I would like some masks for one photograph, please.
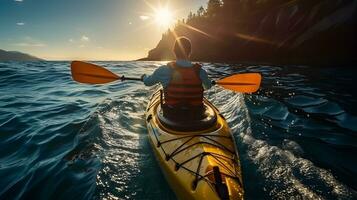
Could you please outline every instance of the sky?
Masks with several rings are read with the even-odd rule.
[[[185,18],[190,11],[195,11],[201,6],[206,6],[208,0],[110,0],[0,0],[0,49],[11,51],[21,51],[48,60],[131,60],[146,57],[149,50],[155,47],[160,39],[163,32],[167,30],[168,26],[173,24],[175,20]],[[171,15],[171,19],[169,24],[167,15]]]

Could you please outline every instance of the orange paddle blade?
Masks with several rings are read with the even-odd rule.
[[[89,63],[78,61],[73,61],[71,64],[71,68],[72,78],[76,81],[81,83],[96,84],[102,84],[111,82],[119,80],[120,78],[119,76],[100,66]]]
[[[245,73],[243,74],[238,74],[227,77],[220,80],[216,82],[216,83],[226,89],[244,93],[253,93],[257,91],[259,89],[262,77],[259,73]]]

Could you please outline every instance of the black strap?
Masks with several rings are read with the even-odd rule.
[[[229,200],[229,194],[228,190],[227,185],[222,182],[222,179],[220,171],[218,166],[214,166],[213,168],[215,183],[215,187],[218,194],[220,198],[220,199],[225,200]]]

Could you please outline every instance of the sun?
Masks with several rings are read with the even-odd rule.
[[[162,7],[164,8],[159,8],[155,10],[155,15],[154,17],[156,22],[160,27],[167,28],[171,26],[173,22],[173,16],[171,11],[166,7]]]
[[[140,18],[141,20],[149,22],[148,26],[149,25],[155,25],[161,29],[159,30],[161,30],[173,27],[175,23],[176,19],[177,10],[172,10],[170,7],[169,0],[167,0],[165,4],[161,4],[161,0],[159,1],[157,5],[150,4],[148,0],[144,0],[145,4],[151,9],[151,12],[145,13],[141,13]]]

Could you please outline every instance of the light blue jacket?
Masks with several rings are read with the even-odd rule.
[[[164,65],[162,66],[161,66],[153,72],[153,74],[148,76],[146,75],[143,76],[143,81],[146,86],[150,86],[154,85],[160,82],[165,89],[169,84],[171,79],[172,70],[168,65]],[[200,80],[201,78],[203,88],[206,90],[212,87],[212,83],[207,74],[206,71],[201,68],[200,73]],[[193,67],[193,65],[190,61],[184,60],[178,60],[177,59],[176,64],[182,67]]]

